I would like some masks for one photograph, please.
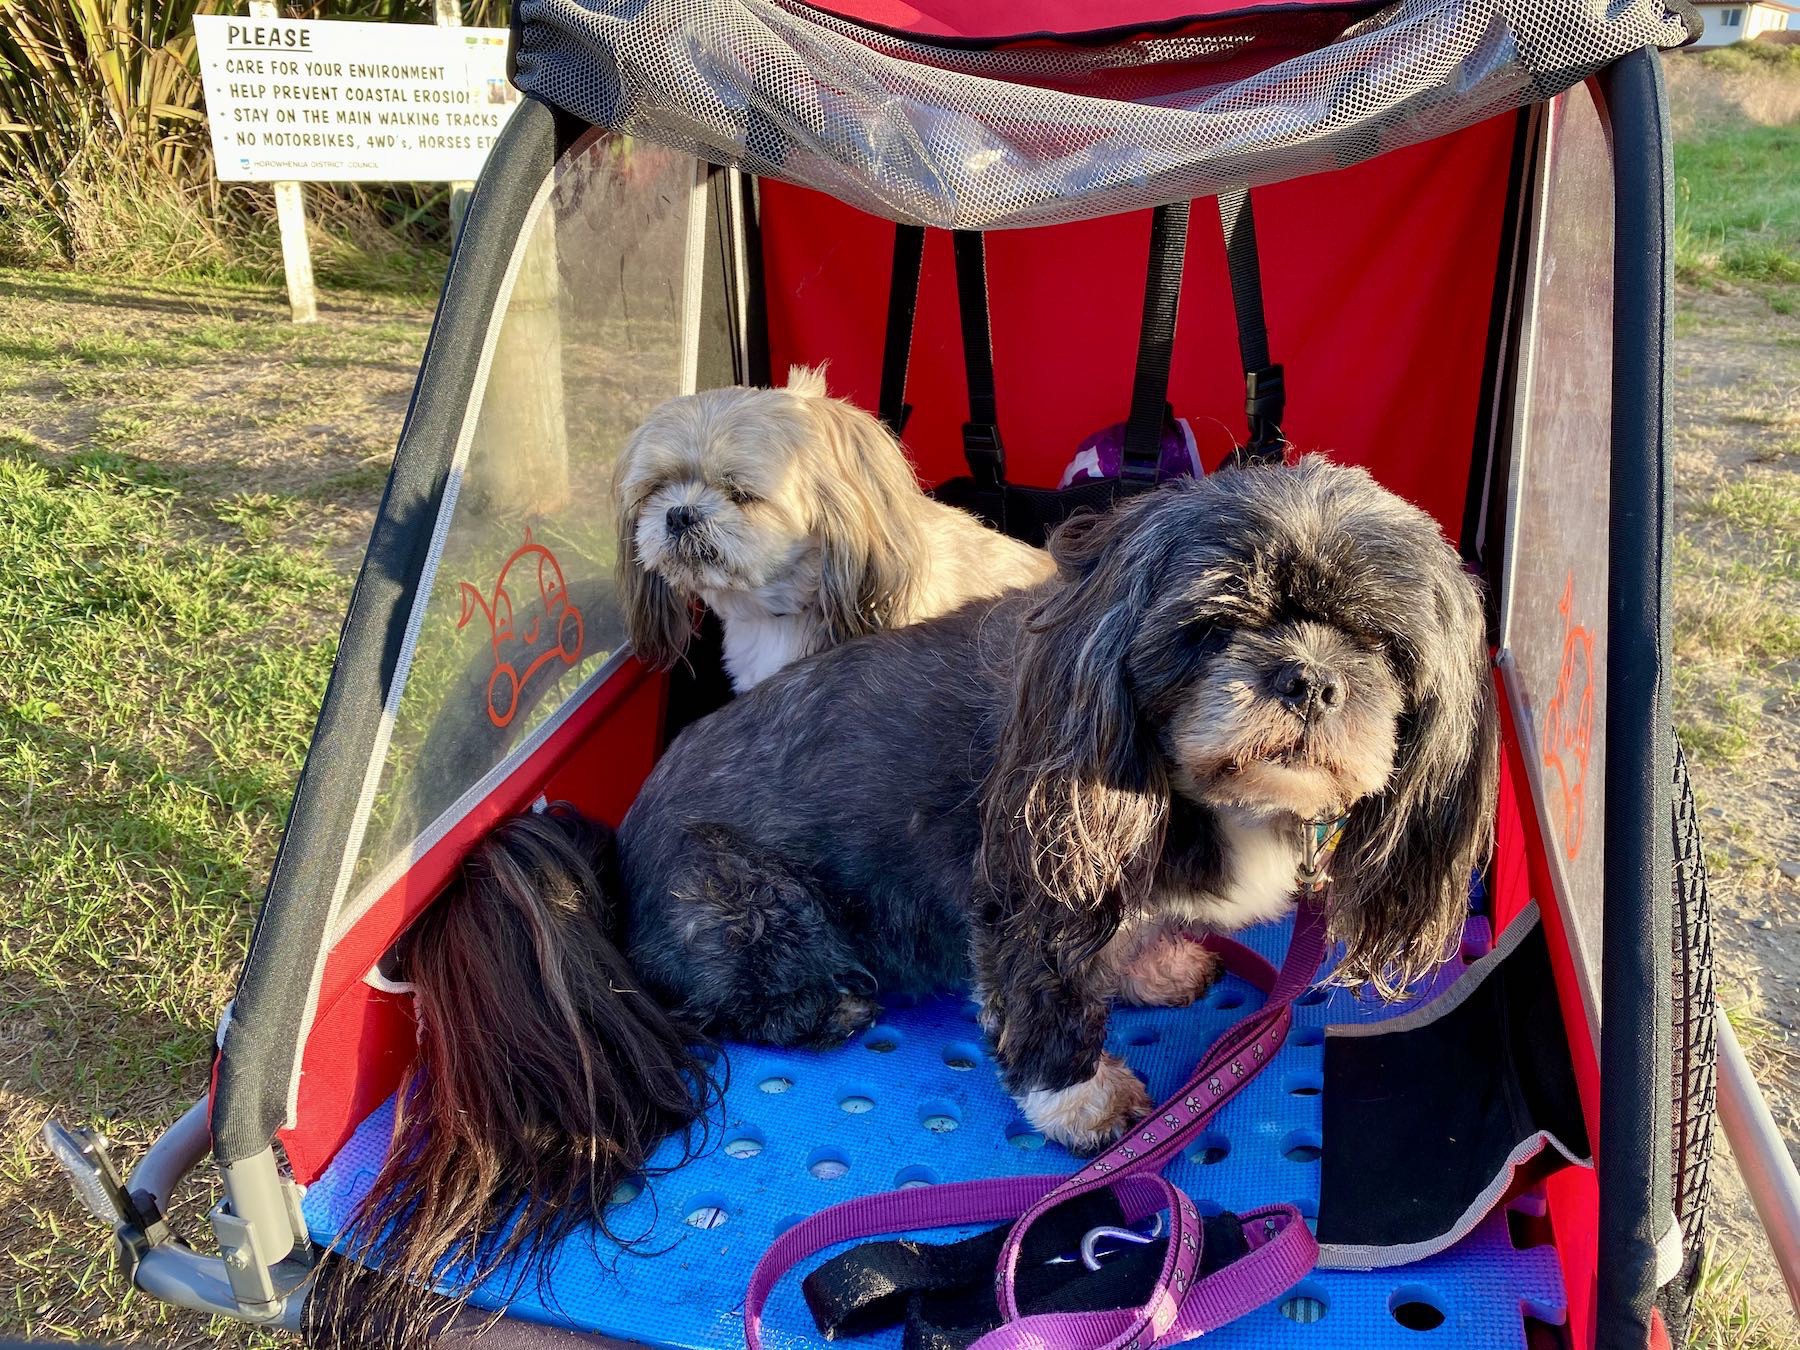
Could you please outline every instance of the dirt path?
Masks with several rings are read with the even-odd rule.
[[[1711,873],[1718,991],[1792,1151],[1800,1140],[1800,322],[1775,312],[1762,294],[1684,291],[1679,297],[1673,372],[1677,542],[1675,636],[1677,715],[1692,756]],[[1727,1313],[1722,1330],[1763,1321],[1767,1345],[1800,1344],[1781,1282],[1722,1139],[1712,1207],[1718,1267],[1715,1311]]]

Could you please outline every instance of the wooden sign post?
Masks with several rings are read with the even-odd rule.
[[[450,214],[453,239],[459,234],[469,198],[474,186],[473,180],[458,180],[450,183]],[[435,22],[439,27],[458,28],[462,27],[461,0],[434,0]]]
[[[317,302],[307,229],[302,185],[297,181],[278,181],[273,184],[286,287],[293,323],[315,323],[318,317]],[[251,18],[275,19],[280,15],[275,0],[249,0],[248,12]]]

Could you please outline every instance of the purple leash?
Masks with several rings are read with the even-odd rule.
[[[1345,821],[1309,823],[1306,856],[1298,878],[1301,900],[1292,936],[1279,973],[1257,954],[1231,940],[1208,934],[1204,944],[1222,957],[1227,970],[1268,994],[1264,1005],[1232,1026],[1211,1046],[1180,1090],[1123,1138],[1074,1174],[985,1179],[894,1191],[842,1202],[800,1222],[781,1234],[758,1262],[747,1290],[744,1315],[747,1350],[762,1350],[762,1311],[781,1277],[796,1264],[838,1243],[906,1230],[1012,1221],[997,1273],[999,1306],[1007,1321],[975,1342],[969,1350],[1153,1350],[1214,1330],[1267,1303],[1307,1274],[1317,1262],[1317,1243],[1296,1206],[1272,1205],[1241,1215],[1249,1252],[1221,1269],[1199,1277],[1203,1224],[1191,1200],[1159,1173],[1278,1052],[1292,1023],[1292,1000],[1309,987],[1325,954],[1327,867]],[[1028,1228],[1058,1203],[1105,1188],[1113,1189],[1129,1223],[1167,1209],[1169,1238],[1163,1267],[1147,1301],[1138,1307],[1089,1312],[1021,1315],[1014,1284],[1021,1247]]]

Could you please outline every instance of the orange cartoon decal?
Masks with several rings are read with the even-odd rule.
[[[500,569],[491,593],[485,596],[471,582],[460,582],[462,608],[457,627],[462,630],[478,610],[488,621],[494,668],[487,685],[487,713],[495,726],[505,728],[515,716],[523,688],[544,665],[558,658],[566,666],[575,664],[581,653],[584,635],[582,613],[569,599],[563,571],[550,549],[534,541],[527,526],[523,544],[508,557]],[[523,619],[516,618],[513,599],[507,588],[509,575],[526,560],[535,560],[537,600]],[[515,631],[515,622],[523,622],[523,631]]]
[[[1585,796],[1594,710],[1594,638],[1591,629],[1573,622],[1574,575],[1571,569],[1558,608],[1563,617],[1564,637],[1561,667],[1555,692],[1549,701],[1543,726],[1542,755],[1545,769],[1554,771],[1556,783],[1560,785],[1562,809],[1561,832],[1567,857],[1573,862],[1581,852],[1585,822]],[[1546,776],[1547,789],[1553,780]]]

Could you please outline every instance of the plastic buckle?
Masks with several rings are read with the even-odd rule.
[[[1263,418],[1278,423],[1282,415],[1285,399],[1284,367],[1278,363],[1268,367],[1246,373],[1246,413],[1251,419]]]
[[[1246,412],[1249,434],[1247,459],[1271,462],[1281,459],[1280,447],[1285,443],[1280,429],[1285,407],[1285,384],[1283,367],[1278,363],[1268,367],[1246,373]]]
[[[1127,430],[1125,450],[1120,466],[1119,479],[1137,490],[1154,486],[1159,482],[1162,451],[1162,440],[1173,425],[1173,410],[1165,402],[1157,429],[1157,440],[1149,456],[1145,458],[1134,457],[1131,433]]]
[[[1155,486],[1158,482],[1158,466],[1154,464],[1142,464],[1126,458],[1120,463],[1120,480],[1133,486],[1146,488]]]
[[[1004,481],[1004,449],[997,426],[992,424],[968,422],[963,425],[963,446],[972,474],[979,486],[989,490],[998,489]]]

